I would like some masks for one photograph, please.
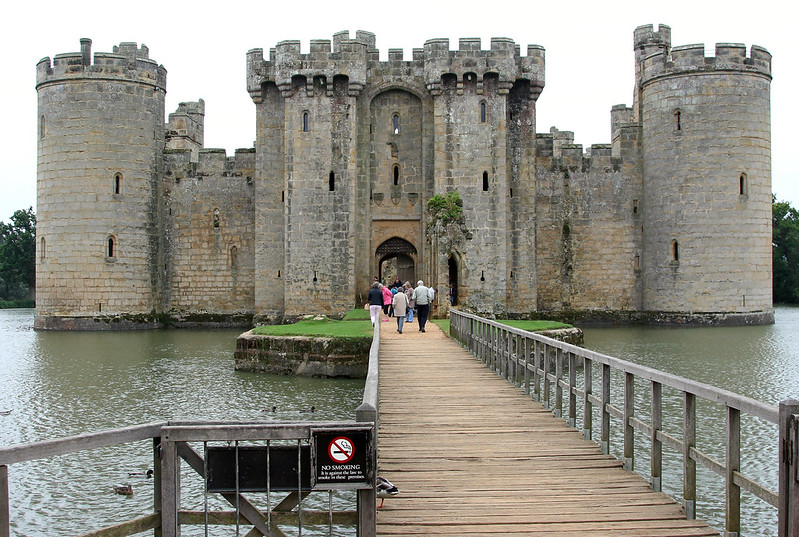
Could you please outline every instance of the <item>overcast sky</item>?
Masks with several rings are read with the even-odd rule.
[[[36,205],[36,116],[35,66],[41,58],[79,50],[80,37],[93,39],[92,52],[110,52],[115,44],[131,41],[149,46],[150,57],[167,68],[166,115],[175,110],[180,101],[206,100],[205,147],[225,148],[230,156],[237,147],[253,147],[255,132],[254,106],[246,90],[245,53],[251,48],[264,48],[264,54],[282,40],[300,40],[306,53],[311,39],[329,39],[340,30],[374,32],[382,61],[387,58],[389,48],[404,48],[406,60],[430,38],[450,38],[450,49],[457,49],[460,37],[480,37],[485,50],[491,37],[513,38],[525,55],[528,43],[546,48],[546,85],[537,105],[537,131],[548,132],[551,126],[574,132],[576,144],[610,143],[610,110],[614,104],[632,104],[634,78],[633,31],[638,25],[664,23],[672,28],[672,46],[705,43],[707,55],[713,55],[716,42],[730,42],[764,46],[772,55],[772,187],[779,200],[786,200],[799,209],[799,172],[792,162],[791,133],[797,123],[795,96],[799,86],[796,5],[780,0],[742,1],[598,2],[540,2],[507,0],[503,2],[445,1],[364,2],[360,0],[284,2],[191,2],[138,0],[134,2],[64,1],[21,2],[14,0],[14,10],[6,9],[0,25],[6,49],[0,87],[3,127],[0,131],[0,220],[7,221],[14,211]]]

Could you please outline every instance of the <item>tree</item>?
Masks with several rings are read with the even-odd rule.
[[[36,217],[31,206],[29,209],[15,211],[11,218],[11,223],[0,222],[0,278],[3,284],[1,290],[6,299],[23,298],[35,288],[35,231]]]
[[[799,303],[799,211],[786,202],[777,202],[773,197],[773,209],[772,213],[773,233],[772,251],[773,255],[773,299],[775,303]]]

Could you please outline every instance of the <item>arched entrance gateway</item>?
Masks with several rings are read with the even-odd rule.
[[[385,241],[377,247],[375,254],[375,262],[377,269],[377,275],[381,282],[391,283],[397,274],[402,282],[410,281],[413,285],[416,279],[417,249],[409,242],[398,237],[394,237]]]

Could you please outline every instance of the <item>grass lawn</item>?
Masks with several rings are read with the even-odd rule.
[[[316,320],[312,319],[302,320],[296,323],[283,325],[265,325],[254,328],[252,333],[259,335],[294,336],[358,338],[372,338],[373,330],[370,320],[368,311],[362,310],[354,310],[341,321],[327,318]],[[359,311],[365,313],[365,319],[363,315]]]
[[[572,328],[572,325],[567,324],[555,321],[539,320],[535,321],[525,320],[496,320],[496,322],[531,332],[564,328]],[[450,331],[450,319],[430,319],[433,323],[440,327],[445,334],[449,335]]]
[[[352,309],[341,321],[325,318],[318,320],[311,319],[303,320],[293,324],[279,325],[265,325],[254,328],[252,332],[258,335],[340,337],[362,337],[371,338],[373,333],[368,310],[360,309]],[[532,332],[537,331],[564,328],[571,328],[571,325],[553,321],[501,320],[497,322]],[[445,334],[450,334],[450,319],[431,319],[430,321],[440,327]]]

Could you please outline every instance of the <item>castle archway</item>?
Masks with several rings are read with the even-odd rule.
[[[398,237],[394,237],[385,241],[378,246],[375,252],[375,259],[378,273],[377,275],[381,282],[385,282],[389,284],[394,281],[395,276],[398,276],[402,282],[409,281],[415,284],[416,272],[416,266],[418,254],[416,249],[410,242]]]

